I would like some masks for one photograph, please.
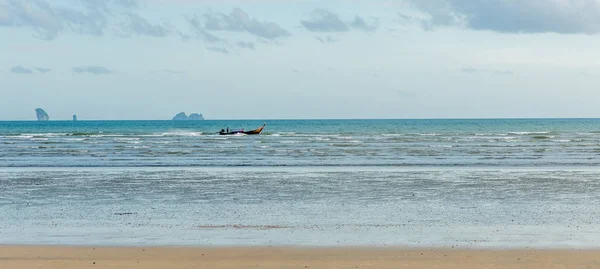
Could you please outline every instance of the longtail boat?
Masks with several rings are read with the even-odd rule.
[[[260,134],[266,125],[266,123],[262,126],[254,130],[248,131],[244,131],[243,129],[239,130],[236,130],[226,131],[222,129],[219,133],[221,135],[231,135],[240,134],[255,135]]]

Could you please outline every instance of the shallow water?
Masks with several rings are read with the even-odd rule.
[[[0,205],[4,216],[0,221],[0,237],[5,244],[22,243],[102,244],[133,245],[137,244],[158,245],[290,244],[299,245],[349,245],[472,246],[508,247],[513,246],[563,246],[591,247],[600,242],[600,218],[599,170],[475,169],[420,169],[363,167],[359,168],[155,168],[119,169],[115,168],[7,169],[0,173]]]

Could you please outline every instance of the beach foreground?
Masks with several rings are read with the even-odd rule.
[[[308,248],[262,247],[198,248],[191,247],[153,248],[131,247],[66,247],[44,246],[2,246],[0,250],[0,268],[22,269],[27,268],[142,268],[146,269],[157,268],[338,268],[547,268],[600,268],[600,250],[468,250],[373,248]]]

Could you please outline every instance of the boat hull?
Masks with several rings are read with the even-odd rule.
[[[266,124],[265,124],[262,126],[254,130],[248,131],[238,130],[240,131],[224,132],[219,132],[220,135],[233,135],[240,134],[253,135],[257,135],[261,133],[264,128]]]

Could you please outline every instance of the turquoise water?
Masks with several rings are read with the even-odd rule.
[[[0,122],[0,167],[137,167],[160,166],[183,167],[246,166],[481,166],[593,166],[600,163],[600,119],[525,119],[521,120],[324,120],[272,121],[207,121],[187,122],[163,121]],[[215,133],[224,128],[252,130],[264,124],[268,125],[261,136],[220,136]]]
[[[433,247],[596,247],[600,239],[600,119],[511,119],[507,120],[358,120],[206,121],[185,122],[161,121],[0,122],[0,244],[173,245],[391,245]],[[215,133],[224,128],[254,130],[264,123],[268,124],[261,135],[220,136]]]

